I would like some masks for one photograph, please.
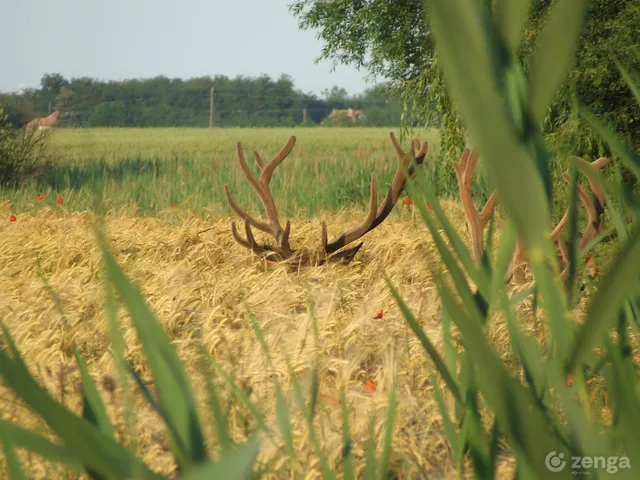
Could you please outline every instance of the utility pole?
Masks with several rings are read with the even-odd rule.
[[[209,122],[209,126],[210,128],[214,128],[215,124],[215,120],[214,115],[215,117],[214,96],[214,87],[211,87],[210,92],[210,109]]]
[[[48,102],[48,115],[52,114],[51,113],[51,106],[52,108],[51,102]]]
[[[303,109],[303,124],[306,124],[307,120],[307,109],[305,106]]]

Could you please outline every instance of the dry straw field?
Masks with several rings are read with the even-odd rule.
[[[364,237],[364,245],[350,266],[329,265],[292,272],[281,269],[270,271],[231,237],[231,215],[220,185],[230,182],[236,196],[254,213],[261,213],[235,162],[235,140],[243,140],[246,150],[257,148],[269,159],[292,132],[298,136],[298,147],[274,175],[274,193],[283,220],[291,219],[293,247],[318,243],[321,219],[326,219],[331,237],[365,216],[369,173],[378,172],[378,191],[386,193],[396,160],[385,130],[321,130],[141,131],[60,131],[54,139],[58,163],[53,180],[40,180],[19,191],[4,191],[0,207],[0,314],[33,372],[52,394],[80,413],[79,375],[71,351],[75,343],[96,379],[115,423],[123,427],[122,404],[108,342],[101,253],[90,228],[96,211],[104,214],[109,241],[120,265],[139,284],[153,311],[174,341],[201,400],[205,399],[197,363],[197,341],[241,383],[267,415],[267,424],[276,425],[273,379],[277,378],[287,395],[293,394],[285,360],[288,356],[301,383],[309,386],[313,363],[318,360],[320,389],[317,423],[320,443],[334,471],[339,471],[343,452],[339,388],[346,385],[356,470],[362,474],[370,414],[376,414],[372,427],[379,444],[382,440],[390,385],[396,379],[398,400],[391,464],[397,478],[454,478],[456,470],[448,447],[422,347],[404,319],[385,282],[384,274],[391,279],[435,345],[442,345],[441,313],[432,273],[439,259],[426,227],[403,195],[389,219]],[[170,473],[175,469],[163,426],[141,395],[136,398],[138,452],[157,472]],[[307,437],[302,415],[292,418],[297,460],[304,478],[320,478],[319,464]],[[45,425],[4,389],[0,397],[2,418],[38,431]],[[247,412],[233,401],[229,387],[218,377],[214,380],[227,406],[235,439],[245,438]],[[127,356],[146,382],[150,379],[135,333],[122,309]],[[263,442],[260,457],[278,479],[288,460],[281,443]],[[24,455],[25,467],[32,478],[69,478],[69,474],[38,458]],[[468,240],[462,208],[452,199],[441,203],[459,232]],[[498,320],[488,335],[507,363],[508,333]],[[250,321],[249,310],[264,331],[274,366],[269,369]],[[512,472],[511,459],[504,454],[499,472]],[[435,144],[427,157],[428,165],[438,161]],[[543,329],[539,322],[530,322],[529,330]],[[314,341],[313,324],[318,327],[318,344]],[[352,192],[343,189],[355,178]],[[130,442],[122,430],[122,442]],[[426,135],[434,143],[433,131]]]

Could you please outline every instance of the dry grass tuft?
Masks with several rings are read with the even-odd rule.
[[[192,378],[200,399],[205,402],[196,363],[196,339],[201,339],[209,353],[241,382],[267,414],[268,423],[275,426],[272,379],[276,377],[294,403],[284,355],[291,359],[295,373],[307,386],[314,358],[320,358],[320,407],[317,420],[320,441],[334,471],[340,471],[342,443],[339,398],[340,386],[347,386],[352,436],[358,471],[362,473],[369,414],[376,413],[375,429],[382,443],[386,403],[393,378],[398,381],[398,406],[392,467],[401,478],[453,477],[454,468],[429,379],[424,352],[407,326],[384,281],[383,271],[392,279],[434,343],[441,346],[440,307],[431,273],[439,260],[431,238],[421,221],[390,219],[364,238],[365,244],[351,267],[332,265],[288,274],[284,269],[270,272],[230,237],[230,218],[203,220],[172,209],[155,218],[136,218],[113,212],[105,221],[113,250],[124,271],[139,283],[150,305],[174,343]],[[0,314],[32,370],[54,396],[79,413],[79,373],[70,370],[74,341],[87,362],[121,431],[122,411],[116,373],[109,352],[103,297],[101,256],[91,231],[91,217],[88,213],[71,214],[61,210],[41,209],[32,216],[21,215],[16,223],[0,223]],[[138,448],[145,461],[164,474],[174,471],[167,439],[159,421],[141,398],[137,398]],[[318,462],[307,438],[303,418],[298,414],[293,418],[298,465],[307,478],[320,478]],[[42,422],[0,388],[2,417],[29,428],[43,428]],[[122,310],[127,355],[146,381],[150,380],[135,333]],[[320,237],[319,220],[293,219],[293,245],[312,244]],[[246,307],[251,309],[264,332],[275,364],[269,369],[250,324]],[[283,447],[265,441],[260,460],[277,459],[274,468],[287,467]],[[35,478],[59,478],[51,465],[34,458],[27,473]],[[498,351],[506,355],[509,336],[499,321],[489,334]],[[352,212],[329,215],[330,236],[349,226]],[[462,211],[456,203],[443,203],[459,232],[465,232]],[[234,436],[242,440],[244,429],[239,407],[230,411]],[[61,313],[37,272],[37,261],[59,298]],[[316,319],[321,342],[316,350],[312,330],[312,314]],[[230,401],[229,388],[216,378],[223,400]],[[378,388],[367,394],[363,384],[374,379]],[[501,470],[512,472],[511,462],[505,457]],[[0,206],[0,216],[8,212],[6,204]],[[381,309],[384,317],[374,318]]]

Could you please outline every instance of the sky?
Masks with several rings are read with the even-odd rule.
[[[0,31],[0,92],[17,92],[20,86],[37,88],[44,73],[61,73],[65,78],[88,77],[104,80],[122,80],[132,78],[150,78],[160,75],[183,78],[218,75],[255,77],[266,74],[275,79],[285,72],[293,78],[296,89],[317,94],[336,85],[344,88],[351,94],[360,93],[372,85],[365,80],[366,72],[339,65],[333,73],[331,61],[314,64],[323,46],[315,31],[301,31],[288,7],[295,0],[4,0],[0,0],[0,17],[4,26]]]

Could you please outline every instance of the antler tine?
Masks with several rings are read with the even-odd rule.
[[[498,199],[498,195],[495,190],[490,196],[481,212],[480,211],[479,217],[482,222],[483,228],[487,223],[492,214]]]
[[[422,157],[427,154],[428,148],[428,143],[425,141],[420,149],[420,143],[419,139],[415,138],[413,141],[412,146],[412,154],[414,158],[418,158]]]
[[[272,235],[276,240],[280,249],[289,249],[289,244],[288,239],[290,231],[290,224],[284,230],[279,222],[276,206],[269,189],[269,183],[275,169],[287,156],[291,152],[296,140],[296,136],[291,136],[285,145],[271,161],[265,164],[260,155],[256,150],[254,153],[255,159],[261,171],[261,175],[258,179],[251,173],[244,155],[241,142],[237,142],[237,155],[239,164],[245,176],[258,195],[265,210],[269,222],[262,222],[250,216],[235,200],[231,194],[229,189],[225,184],[225,192],[228,200],[232,208],[235,212],[252,226],[264,232]]]
[[[416,174],[414,165],[410,165],[409,157],[397,140],[393,132],[390,132],[391,141],[398,156],[398,166],[390,188],[382,204],[377,208],[375,182],[376,176],[372,174],[370,211],[366,220],[358,226],[342,234],[331,243],[327,243],[326,225],[323,221],[322,242],[325,252],[332,253],[363,236],[383,222],[390,213],[406,185],[405,170],[410,178],[414,178]],[[420,143],[418,139],[413,139],[411,147],[411,151],[417,166],[422,165],[428,151],[428,143],[424,142],[422,147],[418,150]]]
[[[253,151],[256,162],[261,170],[265,167],[265,164],[260,155],[258,151]]]
[[[408,164],[408,160],[406,152],[403,149],[397,140],[394,133],[390,131],[390,137],[393,145],[401,162],[405,165],[405,169],[406,168],[406,164]]]
[[[476,259],[480,259],[484,252],[483,237],[483,233],[487,223],[492,214],[498,199],[497,192],[493,191],[480,213],[475,207],[471,193],[471,186],[472,180],[479,157],[477,151],[465,148],[459,162],[452,162],[457,179],[462,203],[473,244],[474,252]]]
[[[235,212],[240,217],[244,220],[248,221],[251,225],[266,233],[271,233],[272,230],[270,225],[255,219],[236,202],[231,193],[227,185],[224,185],[225,193],[230,205]]]
[[[371,173],[369,212],[365,220],[359,225],[343,233],[332,242],[327,243],[327,231],[325,222],[322,223],[322,237],[323,247],[326,253],[333,253],[348,244],[351,243],[361,237],[369,231],[377,215],[377,186],[375,173]]]
[[[242,238],[237,229],[236,223],[232,221],[232,234],[234,238],[240,245],[253,251],[254,253],[259,254],[270,252],[274,250],[267,245],[261,245],[256,242],[251,231],[249,223],[245,221],[245,230],[247,239]]]
[[[586,176],[592,191],[592,197],[578,182],[576,186],[577,194],[586,211],[587,217],[587,227],[579,243],[580,250],[584,249],[589,242],[594,239],[601,230],[602,218],[606,204],[606,198],[597,171],[609,164],[610,158],[601,157],[591,163],[579,157],[570,157],[570,161],[574,162],[577,168]],[[569,209],[567,209],[561,219],[551,233],[552,242],[557,243],[561,260],[561,278],[566,281],[568,277],[569,267],[569,258],[567,244],[561,236],[569,218]],[[563,172],[562,177],[567,183],[571,183],[571,178],[567,172]],[[524,249],[519,253],[517,248],[514,261],[524,254]]]
[[[372,225],[371,229],[376,227],[385,220],[392,210],[401,194],[406,186],[405,172],[408,166],[408,174],[410,178],[415,178],[416,172],[410,163],[407,155],[398,142],[393,132],[390,132],[391,141],[398,155],[398,166],[392,182],[391,187],[382,203],[378,209],[377,216]],[[418,167],[422,165],[428,151],[428,143],[424,142],[422,148],[414,154],[414,158]],[[414,143],[417,147],[416,139]]]
[[[296,141],[296,137],[291,135],[284,147],[278,152],[274,158],[265,165],[260,167],[262,171],[260,179],[267,185],[268,185],[274,171],[290,153],[294,146]]]
[[[597,197],[597,196],[594,192],[594,203],[581,185],[577,184],[577,193],[587,213],[587,225],[586,230],[580,242],[580,248],[582,248],[597,235],[600,228],[600,216],[598,212],[598,206],[604,206]],[[565,181],[569,183],[571,180],[567,172],[563,172],[562,176]]]
[[[262,172],[260,178],[256,179],[249,168],[243,153],[242,145],[239,141],[237,144],[237,154],[240,165],[243,172],[250,183],[259,196],[263,205],[267,217],[269,221],[267,229],[262,231],[270,233],[278,240],[282,230],[278,217],[276,208],[268,186],[271,176],[276,165],[272,167],[272,163],[277,159],[277,156],[263,168],[261,167]],[[261,228],[255,223],[264,223],[251,219],[253,225],[257,228]],[[280,158],[278,165],[282,160]],[[292,142],[290,140],[287,145]]]
[[[596,205],[596,210],[599,216],[604,212],[604,208],[606,205],[606,198],[601,184],[599,180],[597,172],[606,166],[610,163],[610,159],[606,157],[601,157],[591,163],[579,157],[570,157],[575,162],[578,169],[586,176],[592,191],[598,202]]]
[[[553,242],[559,241],[561,233],[562,233],[565,227],[568,220],[569,212],[568,208],[559,222],[553,230],[550,235]]]

